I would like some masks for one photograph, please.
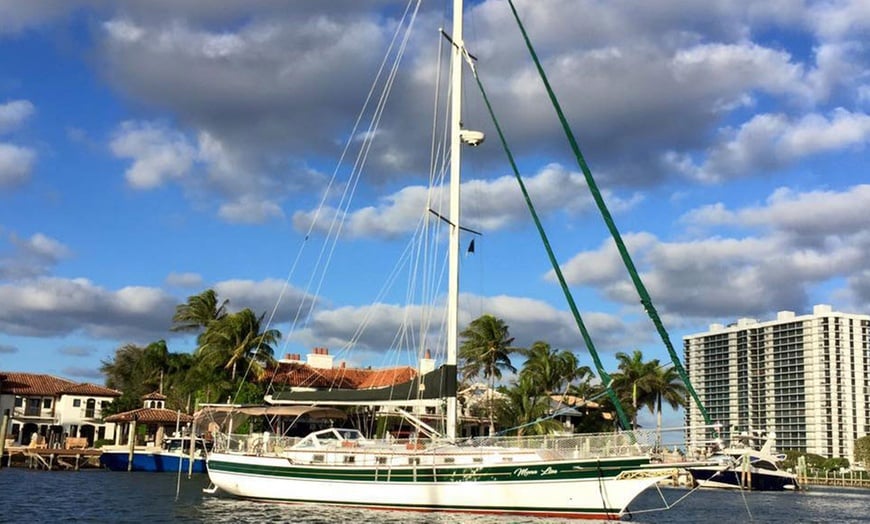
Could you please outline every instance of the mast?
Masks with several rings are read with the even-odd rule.
[[[450,163],[450,197],[449,266],[447,337],[447,363],[455,373],[457,362],[458,328],[459,261],[460,209],[460,170],[461,92],[463,49],[464,45],[462,31],[463,0],[453,0],[453,11],[451,79]],[[457,414],[457,403],[456,392],[452,390],[446,400],[446,436],[453,441],[456,436]]]

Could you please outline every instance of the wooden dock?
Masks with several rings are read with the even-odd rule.
[[[824,477],[806,477],[803,481],[805,486],[832,486],[858,488],[870,488],[870,478],[852,475],[846,474],[831,475]]]
[[[31,469],[58,470],[72,470],[77,471],[82,468],[93,468],[100,467],[99,458],[102,453],[101,449],[72,449],[27,447],[23,446],[14,446],[6,448],[0,460],[0,465],[7,467],[13,466],[24,467]]]

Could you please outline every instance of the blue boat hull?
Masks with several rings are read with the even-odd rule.
[[[697,482],[703,487],[710,487],[744,489],[759,491],[774,491],[795,490],[799,487],[795,477],[779,471],[775,472],[760,471],[753,469],[752,475],[744,476],[738,469],[729,469],[724,471],[720,468],[687,468]]]
[[[187,472],[189,468],[189,457],[171,453],[160,453],[135,451],[133,457],[132,470],[147,472]],[[129,451],[104,451],[100,457],[101,464],[106,468],[113,471],[128,471]],[[193,473],[206,473],[205,461],[202,457],[194,458]]]

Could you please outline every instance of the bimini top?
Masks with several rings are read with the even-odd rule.
[[[274,417],[281,416],[314,419],[330,419],[343,420],[348,417],[344,412],[338,409],[329,407],[293,405],[255,405],[221,404],[204,404],[194,415],[194,426],[201,429],[211,423],[224,424],[228,419],[232,419],[234,427],[251,416],[259,416]]]

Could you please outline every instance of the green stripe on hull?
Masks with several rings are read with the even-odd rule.
[[[612,461],[600,463],[586,461],[551,464],[509,464],[494,466],[460,467],[440,466],[436,468],[422,466],[410,467],[357,468],[344,466],[328,467],[304,466],[272,466],[253,464],[241,464],[234,462],[215,460],[209,460],[208,467],[210,471],[242,474],[246,475],[319,480],[377,482],[436,482],[499,481],[504,482],[538,480],[577,480],[615,477],[624,471],[637,469],[649,462],[645,459]]]

